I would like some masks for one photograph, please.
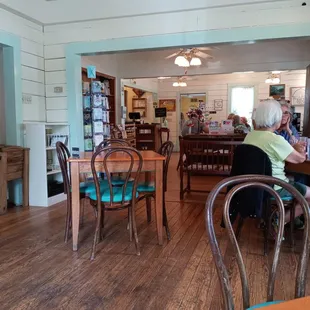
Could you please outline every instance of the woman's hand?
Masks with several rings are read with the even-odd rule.
[[[292,132],[290,128],[290,116],[289,116],[286,124],[284,128],[285,132],[286,130],[290,136],[292,136]]]
[[[298,153],[305,154],[306,150],[306,144],[303,142],[297,142],[297,143],[293,145],[293,147]]]

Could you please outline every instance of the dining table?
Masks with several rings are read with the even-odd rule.
[[[300,173],[301,174],[310,175],[310,160],[307,160],[302,163],[295,164],[287,162],[286,161],[285,170],[288,172]]]
[[[140,171],[145,173],[145,179],[150,181],[153,171],[155,176],[155,209],[157,233],[158,244],[163,245],[163,165],[165,157],[151,150],[142,150],[140,152],[143,159],[142,170]],[[91,152],[80,152],[78,157],[70,157],[68,160],[70,167],[72,198],[72,233],[73,251],[77,251],[78,247],[80,220],[80,174],[91,173],[91,161],[93,153]],[[109,156],[107,162],[107,166],[109,173],[121,173],[128,172],[128,169],[130,158],[126,153],[117,152]],[[103,155],[96,156],[95,166],[97,172],[105,172],[103,166]],[[138,159],[137,155],[134,155],[134,160],[136,164],[133,165],[133,172],[137,171],[138,163]]]
[[[261,309],[272,310],[306,310],[310,309],[310,298],[309,296],[307,297],[295,299],[281,303],[276,304],[261,308]]]

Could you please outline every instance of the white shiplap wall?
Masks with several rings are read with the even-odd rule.
[[[32,102],[29,104],[23,104],[23,121],[45,121],[45,89],[44,85],[45,81],[44,72],[44,55],[43,28],[42,26],[30,21],[2,9],[0,9],[0,31],[8,32],[20,37],[21,41],[22,87],[22,93],[32,96]]]
[[[199,93],[206,92],[208,104],[212,102],[216,99],[223,99],[223,110],[212,116],[212,119],[220,121],[225,119],[230,112],[228,109],[229,86],[238,85],[252,85],[256,86],[257,92],[257,100],[256,104],[262,99],[267,99],[269,96],[269,84],[264,83],[264,82],[268,75],[267,73],[254,73],[250,74],[234,74],[199,76],[194,77],[193,80],[187,81],[187,87],[181,88],[172,87],[173,80],[170,79],[159,82],[158,89],[159,99],[164,99],[173,98],[177,99],[177,105],[181,104],[179,101],[180,94],[193,93]],[[286,99],[290,99],[290,87],[297,86],[305,86],[306,74],[305,70],[285,72],[281,73],[281,83],[286,85]],[[179,128],[178,123],[180,119],[176,112],[171,112],[171,116],[168,116],[169,122],[169,127],[171,131],[171,140],[176,144],[179,134]],[[303,112],[303,107],[296,108],[296,112]],[[302,115],[302,122],[303,120],[303,114]]]
[[[215,6],[211,7],[204,5],[198,8],[194,6],[188,5],[186,10],[179,9],[173,12],[157,13],[150,14],[146,13],[139,15],[118,17],[116,14],[105,19],[46,26],[44,28],[45,49],[44,50],[46,73],[46,95],[48,104],[47,117],[47,121],[60,121],[53,118],[57,114],[61,119],[66,119],[66,90],[61,95],[55,94],[53,90],[55,86],[66,87],[65,74],[65,62],[64,64],[65,53],[64,46],[69,43],[76,42],[88,42],[109,39],[135,37],[140,37],[163,34],[183,33],[197,31],[211,31],[225,29],[231,29],[266,26],[300,24],[309,22],[310,7],[302,7],[294,0],[284,2],[280,7],[277,3],[266,2],[252,3],[240,1],[238,6],[232,6],[227,2],[221,6]],[[50,113],[53,106],[58,113]],[[123,78],[131,76],[119,76]],[[124,46],[125,49],[130,47]]]

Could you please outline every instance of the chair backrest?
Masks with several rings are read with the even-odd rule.
[[[181,168],[181,172],[182,174],[184,169],[190,170],[192,174],[219,175],[223,175],[227,176],[230,174],[234,152],[237,146],[238,145],[242,144],[242,141],[227,137],[222,136],[217,139],[211,138],[207,136],[200,135],[180,137],[180,158],[186,157]]]
[[[131,191],[133,200],[137,199],[136,198],[137,187],[141,170],[142,169],[143,159],[141,153],[137,150],[131,147],[112,146],[106,148],[98,149],[93,155],[91,161],[91,168],[96,189],[97,199],[97,205],[100,205],[100,188],[98,176],[98,172],[104,172],[107,177],[108,186],[110,194],[110,202],[108,208],[116,208],[124,206],[128,200],[126,198],[128,191]],[[121,157],[124,158],[123,162],[127,164],[123,167],[122,173],[124,177],[124,183],[121,188],[122,192],[121,202],[117,203],[113,202],[115,193],[113,189],[115,189],[112,183],[111,175],[114,171],[114,167],[116,163],[113,159]],[[133,183],[129,182],[130,179],[134,179]],[[96,161],[99,156],[100,160]],[[96,170],[101,167],[100,171]],[[116,189],[120,189],[119,187]]]
[[[168,141],[161,145],[161,146],[158,152],[160,154],[164,156],[165,156],[164,166],[163,171],[164,176],[163,180],[164,190],[166,193],[167,189],[167,182],[169,165],[171,156],[173,151],[174,145],[171,141]]]
[[[69,166],[67,161],[70,156],[71,156],[69,151],[65,144],[59,141],[59,142],[56,143],[56,151],[61,170],[63,179],[64,187],[64,193],[67,194],[71,192],[70,186],[71,188],[71,186],[69,174],[69,170],[68,168]]]
[[[100,149],[105,148],[111,146],[121,146],[130,147],[130,143],[125,140],[121,139],[110,139],[102,142],[97,146],[97,149]]]
[[[221,190],[226,187],[233,186],[226,196],[224,203],[224,220],[227,230],[229,238],[236,256],[242,285],[243,309],[246,309],[250,307],[249,289],[247,276],[240,249],[235,236],[229,216],[229,207],[233,196],[241,190],[251,187],[259,187],[270,193],[275,198],[279,211],[279,230],[276,241],[271,269],[269,274],[267,292],[267,301],[273,301],[275,279],[279,258],[280,249],[283,236],[285,212],[282,200],[276,191],[270,185],[276,184],[289,191],[301,206],[303,210],[305,218],[305,227],[302,245],[302,249],[299,260],[295,284],[295,298],[305,297],[305,291],[310,244],[309,239],[310,228],[309,224],[310,214],[308,204],[304,197],[290,184],[279,179],[268,176],[256,175],[244,175],[242,176],[230,177],[225,179],[217,184],[210,193],[206,202],[205,211],[205,217],[207,233],[210,241],[210,245],[222,291],[225,306],[225,310],[234,310],[233,295],[228,273],[215,235],[213,217],[215,201]]]
[[[163,143],[163,133],[166,133],[167,137],[166,143],[167,141],[168,143],[170,136],[170,130],[169,128],[165,128],[163,127],[159,129],[160,139],[161,146]]]
[[[230,176],[236,176],[250,174],[267,175],[272,177],[272,167],[271,162],[267,154],[258,147],[251,145],[243,144],[236,147],[234,154]],[[232,216],[232,220],[239,212],[243,218],[244,217],[253,216],[262,217],[263,205],[269,194],[261,188],[255,188],[251,187],[246,189],[235,196],[232,202],[232,208],[231,212]],[[251,201],[251,205],[249,205],[249,201]]]

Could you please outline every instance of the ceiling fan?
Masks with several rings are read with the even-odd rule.
[[[176,57],[174,63],[179,66],[181,67],[200,66],[202,63],[200,58],[207,59],[207,58],[212,59],[214,58],[210,55],[202,51],[208,51],[213,49],[208,47],[203,47],[201,48],[180,49],[179,51],[172,54],[166,57],[165,58],[165,59],[169,59],[173,57]]]
[[[186,81],[195,80],[195,78],[193,78],[186,76],[180,76],[182,77],[178,77],[176,82],[173,82],[172,86],[177,87],[186,87],[187,85]]]

